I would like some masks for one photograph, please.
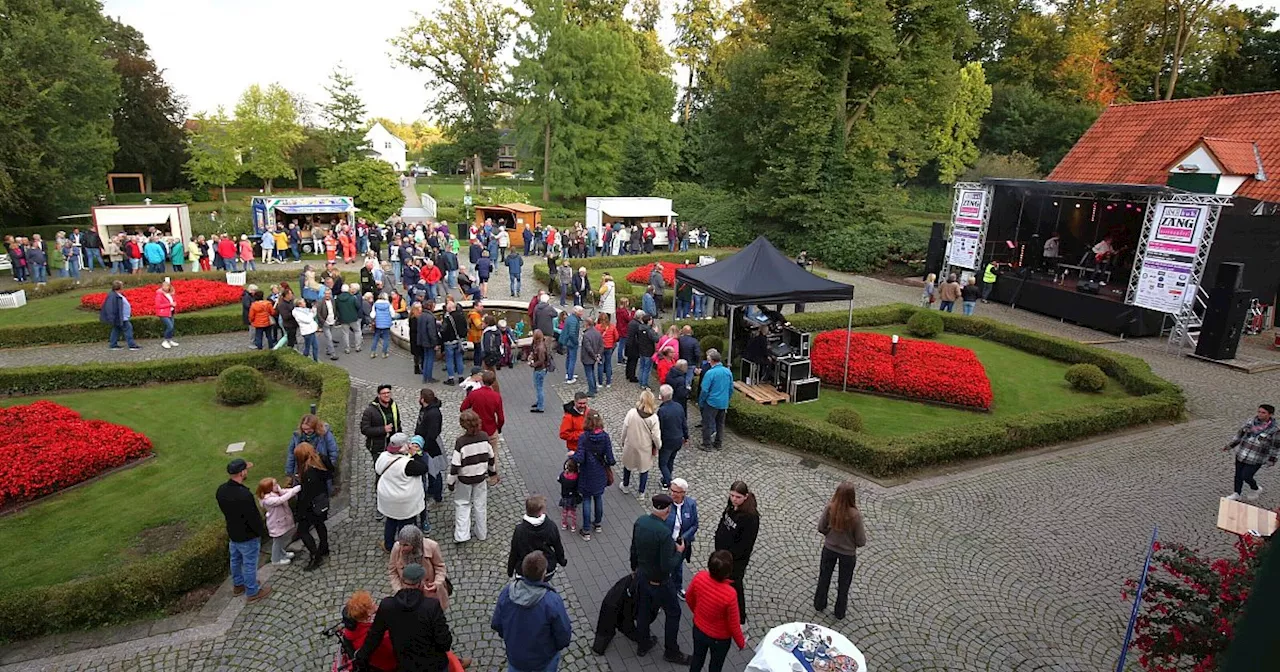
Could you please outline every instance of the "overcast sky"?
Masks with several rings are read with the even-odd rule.
[[[186,0],[176,4],[170,0],[103,0],[106,13],[140,30],[170,84],[188,100],[191,115],[224,105],[230,113],[240,93],[251,84],[277,82],[314,103],[321,102],[329,73],[340,62],[353,76],[370,114],[406,121],[421,118],[428,101],[424,87],[426,75],[394,64],[388,40],[412,22],[414,10],[428,15],[440,5],[439,0],[215,0]],[[668,46],[674,35],[674,26],[668,16],[659,31]],[[1277,8],[1280,0],[1245,0],[1236,4]],[[676,1],[664,0],[663,5],[670,11]]]

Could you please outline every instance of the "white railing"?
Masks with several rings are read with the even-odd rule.
[[[421,206],[426,212],[428,218],[435,218],[437,215],[437,202],[432,196],[426,193],[421,193],[420,196]]]

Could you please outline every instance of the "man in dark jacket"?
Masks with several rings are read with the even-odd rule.
[[[702,361],[702,353],[699,341],[692,333],[690,325],[685,325],[682,329],[678,341],[678,357],[688,363],[685,374],[685,387],[691,387],[694,375],[694,367]]]
[[[233,584],[233,595],[247,594],[248,602],[254,602],[264,598],[271,593],[271,587],[266,584],[259,585],[257,579],[257,566],[260,549],[260,540],[267,532],[253,494],[244,484],[251,464],[238,458],[230,461],[227,466],[228,480],[216,490],[216,500],[225,520],[226,529],[230,542],[230,568]]]
[[[526,513],[513,531],[507,566],[508,577],[513,576],[522,563],[530,553],[537,551],[545,555],[546,562],[543,567],[544,580],[549,582],[554,574],[557,566],[567,566],[567,559],[556,524],[546,518],[546,498],[541,495],[533,495],[526,499]]]
[[[401,432],[401,416],[397,404],[392,398],[392,385],[383,384],[378,387],[376,399],[370,402],[363,412],[360,424],[360,431],[366,438],[366,446],[375,462],[380,453],[384,452],[392,435]]]
[[[334,301],[337,318],[337,322],[340,326],[345,353],[350,354],[353,347],[356,353],[361,351],[362,337],[360,300],[352,293],[349,285],[343,284]]]
[[[557,668],[562,650],[569,646],[572,636],[572,626],[562,599],[558,594],[543,578],[547,565],[546,557],[541,553],[534,551],[522,558],[521,575],[502,589],[491,621],[491,627],[503,639],[507,654],[508,670],[553,670]]]
[[[658,455],[658,464],[661,476],[661,483],[664,490],[669,488],[673,475],[676,452],[688,442],[687,412],[685,407],[673,399],[673,388],[668,384],[663,384],[660,388],[660,396],[661,404],[657,413],[660,427],[661,445]]]
[[[422,383],[434,383],[439,382],[433,377],[437,348],[441,345],[439,325],[434,313],[435,304],[429,301],[417,321],[417,342],[423,353]]]
[[[248,329],[251,345],[254,329],[249,320],[249,310],[254,300],[254,293],[258,291],[257,286],[252,284],[245,287],[240,300],[242,308],[242,322]]]
[[[649,283],[654,289],[654,296],[657,313],[653,316],[656,318],[660,317],[663,304],[663,293],[666,286],[663,274],[663,265],[659,262],[654,264],[649,279]]]
[[[391,645],[397,659],[397,669],[403,672],[444,672],[448,666],[447,652],[452,648],[453,639],[444,613],[437,599],[423,594],[421,586],[426,571],[420,564],[412,563],[405,567],[402,574],[403,588],[395,594],[382,600],[362,646],[356,654],[357,665],[366,665],[386,634],[390,637]]]
[[[123,285],[122,281],[114,281],[100,311],[100,321],[110,326],[109,349],[116,350],[121,349],[118,344],[119,336],[124,335],[129,350],[141,350],[140,346],[135,342],[131,320],[132,308],[129,302],[122,294]]]
[[[625,334],[625,353],[626,360],[625,371],[627,380],[631,382],[638,382],[637,374],[639,334],[644,327],[642,319],[645,315],[643,311],[636,311],[632,318],[628,323]]]
[[[588,383],[587,395],[593,397],[597,394],[598,377],[603,375],[604,341],[600,331],[588,325],[581,337],[580,343],[581,357]],[[580,311],[582,307],[576,307],[575,311]]]
[[[666,521],[673,501],[670,496],[660,493],[652,497],[653,512],[638,518],[633,527],[633,537],[630,552],[630,564],[637,577],[638,589],[636,629],[639,641],[638,656],[645,656],[657,642],[650,634],[650,620],[641,617],[650,613],[650,605],[656,603],[663,608],[665,621],[664,660],[682,665],[688,665],[690,657],[679,650],[678,640],[681,612],[676,587],[671,578],[672,573],[682,560],[684,541],[674,542]]]
[[[104,269],[108,268],[102,257],[102,252],[103,244],[101,238],[94,229],[89,229],[83,236],[81,242],[85,255],[85,267],[87,271],[92,272],[95,262]]]
[[[687,361],[680,359],[672,367],[668,373],[666,379],[661,383],[671,387],[673,391],[672,400],[683,408],[687,408],[687,404],[689,393],[689,388],[685,387],[686,373],[690,368]]]
[[[638,382],[643,387],[648,387],[651,375],[655,367],[655,363],[653,359],[660,336],[653,326],[653,316],[646,314],[640,321],[636,334],[636,351],[639,365]]]
[[[550,303],[550,296],[542,292],[534,309],[532,320],[535,329],[542,330],[544,336],[549,338],[554,337],[554,327],[558,312]]]

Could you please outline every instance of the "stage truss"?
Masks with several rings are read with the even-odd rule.
[[[945,239],[949,242],[943,258],[943,264],[938,279],[938,283],[945,282],[949,275],[951,269],[950,254],[950,246],[955,222],[960,213],[960,195],[963,190],[985,191],[985,196],[981,226],[977,243],[977,260],[973,269],[975,275],[980,272],[985,254],[985,242],[991,214],[995,192],[995,186],[973,182],[958,182],[953,185],[954,192],[952,214],[948,221]]]
[[[1195,193],[1179,193],[1157,199],[1153,196],[1148,198],[1141,236],[1138,243],[1133,263],[1135,269],[1140,268],[1148,248],[1157,202],[1178,205],[1205,205],[1210,206],[1207,211],[1204,227],[1189,281],[1197,290],[1201,285],[1202,275],[1208,259],[1222,207],[1231,206],[1233,199],[1228,195],[1201,194]],[[1124,303],[1132,305],[1138,288],[1140,278],[1138,273],[1132,272],[1130,276]],[[1184,310],[1189,309],[1189,305],[1184,304]]]

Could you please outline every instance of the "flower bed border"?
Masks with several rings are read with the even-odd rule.
[[[224,526],[217,522],[197,530],[174,551],[118,566],[102,574],[0,595],[0,639],[26,639],[61,631],[99,627],[155,613],[193,589],[221,579],[226,573],[228,550]],[[247,364],[299,387],[318,388],[317,413],[329,423],[335,436],[345,436],[351,379],[343,368],[314,362],[292,351],[281,350],[128,363],[0,369],[0,396],[22,396],[73,390],[131,387],[150,382],[168,383],[211,377],[232,365]]]
[[[734,395],[727,420],[732,427],[750,436],[837,460],[876,477],[896,476],[922,467],[1071,441],[1155,422],[1172,422],[1182,419],[1186,400],[1179,386],[1155,375],[1144,360],[987,319],[942,313],[946,332],[977,337],[1068,364],[1093,363],[1122,385],[1131,396],[1101,401],[1090,406],[1054,411],[1030,413],[1001,419],[991,418],[969,425],[894,437],[874,437],[840,428],[824,421],[799,420]],[[904,303],[853,310],[853,328],[905,323],[919,308]],[[846,328],[850,315],[846,310],[797,314],[790,317],[793,327],[812,332]],[[725,319],[687,322],[696,337],[727,334]]]

